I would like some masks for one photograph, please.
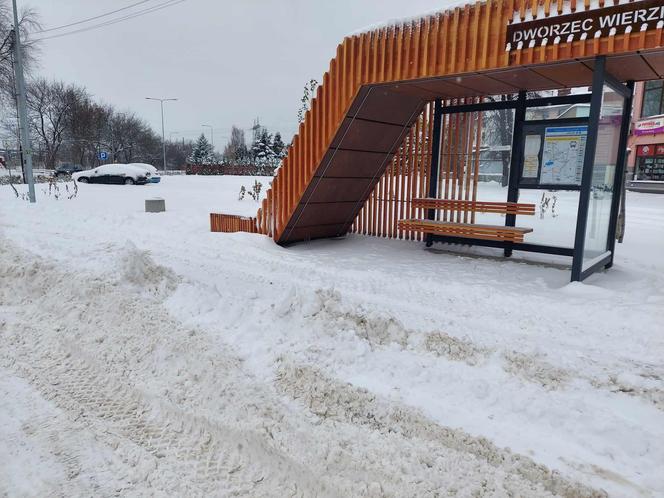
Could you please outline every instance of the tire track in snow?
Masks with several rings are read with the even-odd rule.
[[[460,361],[471,366],[480,366],[493,355],[498,354],[501,360],[501,367],[507,373],[529,383],[537,384],[548,390],[564,389],[574,379],[586,381],[595,388],[623,395],[638,397],[664,411],[664,388],[639,387],[610,375],[605,379],[554,365],[537,354],[520,351],[493,349],[479,345],[465,338],[459,338],[440,331],[422,332],[408,329],[397,319],[386,314],[369,311],[361,307],[352,307],[345,305],[339,292],[327,289],[316,289],[312,303],[303,304],[297,293],[287,299],[288,307],[281,312],[292,314],[301,314],[310,320],[315,320],[317,324],[325,324],[329,334],[334,335],[340,330],[351,330],[372,348],[397,344],[403,349],[412,349],[433,354],[451,361]],[[643,377],[658,382],[664,380],[664,370],[652,365],[635,365]],[[302,311],[309,304],[313,308]]]
[[[274,449],[265,447],[259,439],[251,434],[215,424],[172,407],[148,401],[137,391],[95,369],[81,358],[81,353],[73,348],[68,351],[59,350],[58,345],[45,342],[33,348],[26,345],[18,350],[20,360],[13,360],[4,355],[3,361],[31,383],[44,397],[90,426],[103,425],[103,432],[96,431],[97,436],[104,438],[104,432],[109,432],[128,440],[143,449],[153,458],[161,479],[166,475],[166,479],[181,492],[196,496],[215,495],[285,496],[326,495],[326,491],[309,477],[307,471]],[[79,473],[75,455],[63,459],[70,462],[70,479]]]
[[[596,490],[566,479],[558,473],[525,457],[497,447],[485,438],[472,436],[461,431],[438,425],[416,411],[403,406],[388,405],[366,390],[331,379],[315,368],[284,359],[279,371],[277,382],[284,393],[303,404],[314,414],[324,421],[365,426],[382,434],[397,434],[406,439],[423,440],[435,447],[445,447],[456,455],[454,459],[457,469],[472,468],[474,472],[491,477],[492,490],[473,491],[482,496],[485,492],[521,496],[562,496],[570,498],[584,497],[595,498],[608,496],[604,491]],[[433,455],[422,452],[421,458],[429,461],[432,468],[442,463],[432,447]]]

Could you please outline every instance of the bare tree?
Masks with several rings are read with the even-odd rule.
[[[72,116],[66,142],[66,155],[72,162],[86,166],[94,166],[98,164],[97,155],[104,143],[107,136],[108,124],[114,109],[107,105],[103,105],[93,102],[89,96],[85,96],[85,98],[76,100],[71,112]]]
[[[46,168],[53,169],[56,165],[58,154],[72,123],[73,111],[78,102],[83,101],[88,97],[85,89],[72,84],[68,84],[58,81],[48,81],[43,78],[39,78],[29,83],[27,95],[27,103],[31,127],[44,153],[44,160]]]
[[[188,159],[191,155],[193,149],[193,145],[192,141],[166,141],[167,159],[167,167],[170,169],[185,169]]]
[[[15,93],[13,71],[14,50],[13,21],[12,9],[6,0],[0,0],[0,89],[1,97],[7,101],[15,102]],[[30,37],[30,33],[41,28],[35,10],[24,8],[20,11],[19,22],[24,69],[29,75],[30,69],[34,66],[38,52],[38,46],[36,41]]]
[[[148,125],[134,114],[130,112],[113,112],[109,120],[108,133],[106,144],[111,153],[111,156],[115,162],[130,162],[145,161],[152,162],[158,156],[157,152],[159,148],[160,141]]]
[[[250,156],[245,138],[245,134],[243,130],[233,126],[231,132],[231,137],[223,152],[223,158],[226,162],[234,164],[240,164],[249,160]]]

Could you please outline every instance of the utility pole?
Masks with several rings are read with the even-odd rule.
[[[161,113],[162,135],[162,141],[163,163],[163,167],[164,173],[166,170],[166,154],[165,139],[164,116],[164,110],[163,103],[166,101],[177,101],[177,98],[156,98],[146,97],[147,100],[159,101],[161,106]]]
[[[14,30],[13,28],[15,57],[15,76],[18,101],[19,115],[19,132],[21,143],[22,155],[24,163],[22,165],[24,170],[25,178],[28,184],[28,189],[29,199],[32,204],[36,202],[32,160],[32,153],[30,141],[27,115],[26,92],[23,70],[21,45],[16,0],[12,0],[13,4]]]

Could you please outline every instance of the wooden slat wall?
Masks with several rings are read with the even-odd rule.
[[[259,233],[259,231],[256,218],[250,217],[245,217],[234,215],[218,214],[212,213],[210,216],[211,232],[240,232]]]
[[[610,53],[630,52],[663,46],[663,29],[619,34],[611,36],[515,50],[510,53],[505,51],[506,26],[516,12],[524,20],[528,9],[535,11],[538,5],[544,6],[544,17],[563,13],[563,3],[571,5],[569,0],[557,2],[557,8],[551,8],[550,0],[486,0],[432,15],[403,25],[384,27],[371,32],[347,37],[337,48],[336,54],[294,139],[257,216],[258,231],[279,240],[337,131],[362,86],[501,68],[530,64],[561,61]],[[358,232],[412,238],[419,238],[415,234],[398,232],[391,223],[395,219],[414,215],[407,200],[427,183],[421,161],[426,149],[417,145],[417,138],[428,121],[420,117],[401,151],[392,164],[388,177],[381,181],[381,191],[373,191],[361,218],[353,225]],[[449,198],[473,198],[474,186],[467,183],[470,165],[466,159],[448,161],[450,175],[440,177]],[[446,127],[454,127],[455,133],[448,133],[447,152],[454,154],[464,142],[468,146],[469,121],[459,115],[446,118]],[[399,201],[393,206],[386,206],[382,190],[383,185],[388,196],[399,191]],[[443,213],[443,219],[467,220],[466,213]],[[576,11],[590,9],[591,1],[573,1]],[[616,4],[619,0],[605,0],[606,5]]]
[[[428,197],[429,190],[433,121],[433,103],[428,103],[389,166],[364,205],[354,222],[351,231],[355,233],[383,237],[422,240],[422,233],[402,229],[397,225],[400,219],[425,218],[426,210],[412,201],[417,197]],[[479,172],[479,146],[481,139],[482,113],[464,113],[443,115],[439,165],[438,186],[439,198],[454,200],[477,200],[477,192]],[[467,223],[475,223],[474,214],[465,210],[440,210],[437,219]],[[445,106],[477,102],[470,99],[466,100],[444,101]]]

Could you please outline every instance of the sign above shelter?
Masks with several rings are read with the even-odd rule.
[[[664,6],[661,0],[642,0],[635,2],[588,10],[579,11],[565,15],[548,17],[529,21],[522,21],[516,20],[508,25],[506,45],[507,51],[550,44],[567,43],[577,40],[583,40],[626,33],[653,30],[664,25]]]

